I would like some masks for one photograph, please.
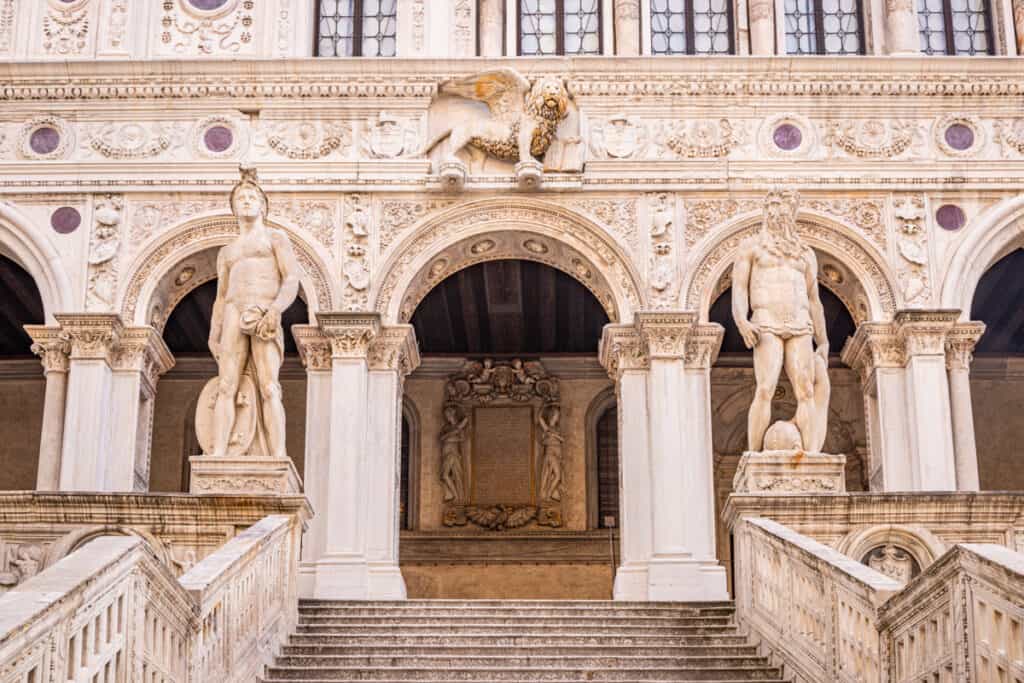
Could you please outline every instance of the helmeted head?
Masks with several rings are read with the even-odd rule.
[[[529,93],[529,103],[535,110],[546,118],[554,120],[561,120],[567,115],[569,96],[562,80],[550,77],[545,77],[534,82]]]
[[[246,217],[253,218],[258,215],[266,219],[269,209],[269,202],[265,193],[258,183],[257,173],[254,167],[240,166],[241,179],[233,188],[230,194],[230,205],[232,213],[237,217]]]

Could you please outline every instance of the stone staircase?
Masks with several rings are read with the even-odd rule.
[[[743,681],[783,682],[781,671],[767,662],[736,628],[731,603],[624,603],[605,601],[435,601],[357,602],[301,601],[298,629],[263,679],[264,683],[314,683],[332,681],[445,681],[454,682],[541,681],[674,681],[736,683]]]

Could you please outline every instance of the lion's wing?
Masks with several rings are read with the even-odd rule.
[[[524,109],[525,94],[530,90],[530,83],[511,68],[500,68],[483,72],[461,79],[454,79],[443,84],[440,88],[440,93],[456,95],[485,102],[489,107],[493,117],[500,120],[517,117]]]

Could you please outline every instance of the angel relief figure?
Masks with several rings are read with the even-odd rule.
[[[456,405],[449,405],[444,408],[444,418],[445,422],[442,427],[440,436],[442,461],[441,466],[441,481],[444,493],[443,499],[447,502],[464,503],[466,499],[466,492],[463,453],[463,445],[466,439],[466,430],[469,420]]]
[[[457,155],[465,148],[503,161],[516,163],[516,175],[521,188],[534,187],[540,184],[543,168],[537,159],[546,155],[556,141],[557,130],[569,112],[570,96],[561,78],[545,77],[531,82],[511,68],[500,68],[482,72],[470,77],[456,79],[440,84],[439,93],[485,102],[491,113],[487,119],[475,108],[461,117],[452,115],[453,111],[438,112],[438,118],[445,121],[445,126],[429,139],[424,149],[425,155],[444,140],[449,140],[445,158],[439,169],[443,182],[452,189],[461,189],[468,172],[466,165]]]

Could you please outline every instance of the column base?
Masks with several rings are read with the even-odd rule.
[[[845,456],[806,452],[798,450],[779,450],[758,452],[747,451],[742,456],[733,481],[733,492],[738,493],[749,493],[767,495],[794,493],[825,493],[832,494],[845,493]]]
[[[617,567],[613,585],[613,599],[617,601],[646,601],[648,597],[648,570],[645,564],[641,566],[636,565],[626,566]]]
[[[725,569],[714,560],[697,560],[690,558],[653,558],[648,565],[648,601],[704,602],[729,600]]]
[[[357,558],[340,556],[336,557],[327,556],[313,563],[308,563],[300,569],[300,595],[307,598],[323,600],[406,600],[407,594],[404,579],[398,566],[393,564],[379,565],[368,562],[363,558]]]
[[[228,493],[270,494],[295,494],[301,492],[301,481],[290,458],[279,458],[260,456],[231,456],[217,457],[204,455],[190,457],[190,479],[189,492],[195,494]]]

